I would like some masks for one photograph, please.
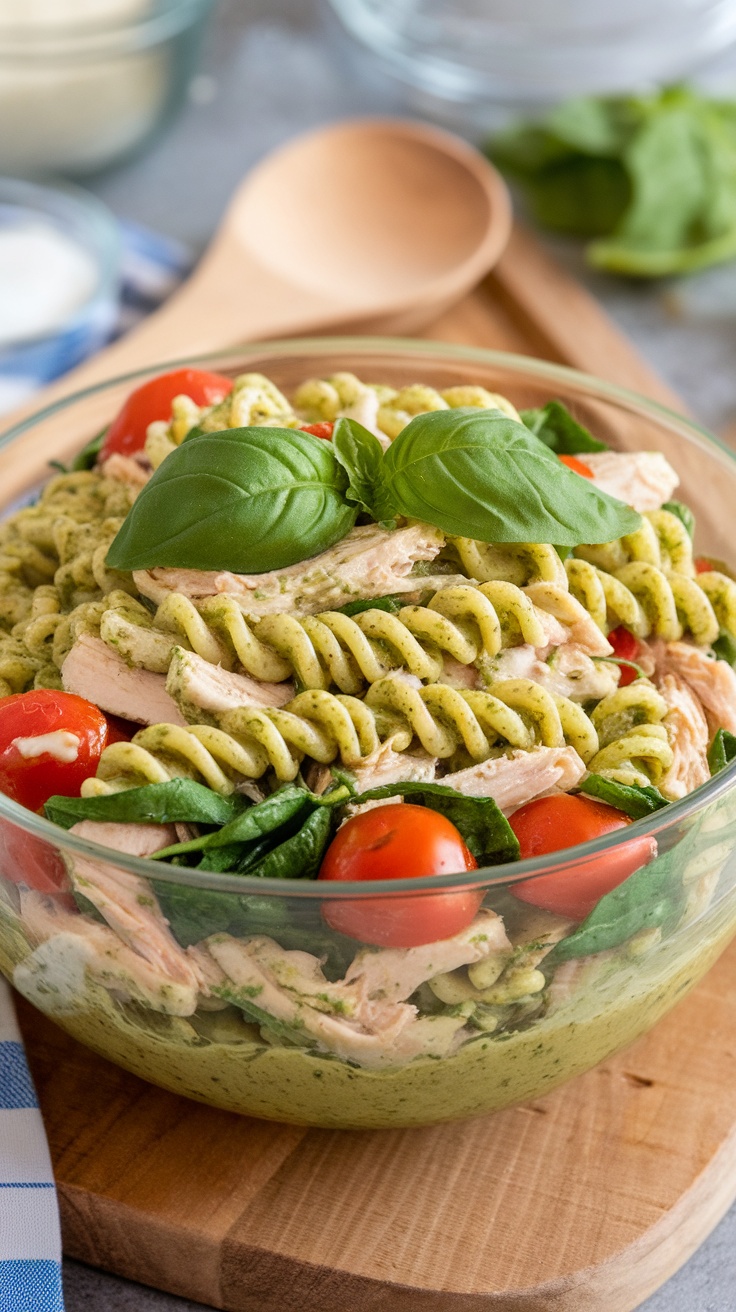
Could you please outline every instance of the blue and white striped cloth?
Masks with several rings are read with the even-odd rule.
[[[0,978],[0,1312],[63,1312],[59,1215],[51,1162],[41,1115],[26,1060],[9,987]],[[132,224],[122,224],[123,250],[121,292],[117,322],[108,336],[119,336],[159,305],[172,292],[192,262],[190,253],[181,245]],[[83,358],[79,340],[71,343],[66,336],[39,348],[34,368],[29,375],[27,357],[17,375],[6,372],[0,380],[0,412],[3,400],[18,402],[36,388],[67,371]],[[98,339],[87,341],[87,353],[103,343]]]
[[[61,1277],[61,1249],[58,1210],[50,1157],[44,1129],[15,1016],[10,988],[0,980],[0,1312],[63,1312]]]

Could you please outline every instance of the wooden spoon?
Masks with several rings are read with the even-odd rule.
[[[376,119],[343,122],[302,135],[263,160],[237,189],[211,245],[192,276],[165,305],[129,334],[31,399],[21,413],[29,413],[61,396],[109,377],[188,354],[206,353],[244,341],[338,327],[376,331],[408,332],[418,328],[470,289],[499,258],[510,233],[511,211],[505,183],[482,155],[457,137],[419,123]]]

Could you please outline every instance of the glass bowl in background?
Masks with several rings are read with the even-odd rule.
[[[370,884],[333,884],[206,873],[120,855],[59,829],[0,795],[0,967],[22,993],[76,1038],[138,1075],[171,1090],[229,1110],[285,1121],[345,1128],[413,1125],[468,1116],[541,1095],[642,1035],[700,979],[736,932],[736,767],[732,766],[679,802],[617,834],[548,857],[454,876]],[[557,397],[615,448],[663,451],[682,477],[682,494],[696,512],[698,550],[727,560],[732,547],[731,514],[736,488],[736,459],[698,426],[634,394],[558,366],[474,348],[365,338],[300,341],[248,347],[189,362],[229,373],[264,372],[288,393],[306,378],[349,368],[364,379],[402,385],[420,380],[439,387],[476,382],[527,407]],[[159,365],[64,400],[13,429],[2,439],[6,504],[37,488],[50,458],[65,460],[113,416],[131,386],[166,367]],[[576,925],[529,905],[522,884],[564,871],[571,875],[618,859],[632,841],[656,856],[622,886],[623,895],[597,935],[573,942]],[[406,953],[367,947],[331,927],[378,897],[387,924],[409,912],[443,918],[470,896],[483,905],[462,944],[445,938]],[[81,884],[92,862],[105,871],[113,903],[125,899],[130,916],[107,906],[107,920],[58,884],[66,864]]]
[[[100,348],[108,339],[117,319],[121,252],[120,232],[115,218],[96,197],[69,185],[44,185],[19,179],[0,177],[0,238],[11,233],[31,241],[23,257],[16,256],[16,268],[10,267],[14,255],[0,251],[4,269],[4,299],[0,314],[0,414],[20,404],[33,390],[63,373]],[[40,263],[37,243],[41,242],[45,263]]]
[[[736,4],[730,0],[624,0],[612,7],[607,0],[457,0],[404,0],[330,0],[346,28],[391,71],[420,95],[423,107],[455,122],[486,131],[502,126],[512,114],[537,114],[571,97],[650,91],[662,84],[691,76],[736,43]]]
[[[182,102],[197,59],[201,37],[213,0],[110,0],[90,7],[81,0],[67,4],[27,6],[19,23],[17,5],[10,14],[0,5],[0,171],[23,174],[62,173],[81,176],[123,159],[151,138],[168,120]]]

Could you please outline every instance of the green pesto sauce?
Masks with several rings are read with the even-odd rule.
[[[471,1116],[539,1096],[599,1062],[646,1031],[701,978],[732,937],[735,928],[732,917],[726,925],[720,919],[708,935],[702,922],[640,960],[625,964],[588,958],[575,991],[527,1029],[497,1037],[484,1034],[447,1059],[422,1058],[392,1070],[366,1070],[295,1047],[270,1045],[232,1008],[186,1019],[167,1017],[136,1006],[119,1006],[101,986],[91,985],[80,1009],[51,1015],[74,1038],[137,1075],[177,1093],[232,1111],[274,1120],[342,1128],[374,1128],[417,1125]],[[8,976],[26,951],[19,953],[3,929],[0,967]]]

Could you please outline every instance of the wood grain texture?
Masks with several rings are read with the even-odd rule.
[[[208,1109],[148,1085],[84,1050],[24,1003],[20,1011],[59,1184],[65,1251],[72,1257],[233,1312],[631,1312],[690,1256],[736,1196],[736,945],[688,998],[633,1048],[543,1099],[480,1120],[419,1130],[349,1133],[283,1127]],[[427,336],[538,355],[599,374],[674,406],[677,400],[619,335],[598,305],[555,266],[527,234],[517,230],[508,251],[483,287],[436,322]]]

